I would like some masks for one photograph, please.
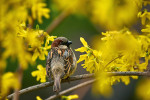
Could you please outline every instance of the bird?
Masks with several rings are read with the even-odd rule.
[[[68,77],[73,74],[75,71],[77,67],[76,58],[76,57],[73,51],[70,46],[72,43],[72,41],[70,41],[65,37],[59,37],[57,38],[53,41],[51,45],[51,49],[48,54],[46,64],[46,72],[47,76],[49,79],[53,79],[54,80],[53,91],[59,93],[60,89],[61,91],[61,86],[60,84],[62,79],[70,78]]]

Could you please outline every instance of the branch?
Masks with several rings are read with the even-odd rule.
[[[63,91],[58,94],[52,95],[54,96],[51,96],[45,100],[52,100],[57,98],[61,96],[74,90],[88,85],[94,82],[96,80],[94,79],[87,81],[83,83],[82,83],[70,88]]]
[[[79,88],[81,88],[90,84],[94,83],[96,80],[97,79],[93,79],[89,81],[87,81],[85,82],[72,87],[63,91],[58,94],[56,94],[52,96],[51,96],[45,100],[52,100],[58,98],[63,95],[67,93],[71,93],[70,92],[75,90]],[[150,73],[148,72],[137,72],[139,73],[135,72],[130,73],[132,72],[109,72],[107,73],[111,76],[126,76],[130,75],[128,76],[132,75],[133,77],[133,75],[138,76],[136,75],[141,76],[150,76]]]
[[[52,86],[53,85],[53,81],[49,82],[47,82],[36,85],[23,89],[19,91],[20,96],[22,94],[23,94],[36,90],[46,87]],[[73,81],[82,79],[91,78],[95,75],[93,74],[84,74],[82,75],[78,75],[70,77],[69,81]],[[7,95],[7,98],[10,99],[13,97],[14,93],[12,95],[11,93],[8,97]],[[68,80],[63,79],[61,83],[68,82]]]
[[[68,10],[63,11],[52,23],[51,23],[46,30],[47,33],[53,32],[51,31],[53,30],[66,18],[71,12]]]
[[[123,56],[120,55],[119,56],[113,59],[104,66],[105,69],[110,63],[111,63],[117,59]]]
[[[107,71],[108,75],[113,76],[146,76],[150,77],[150,72],[108,72]]]
[[[22,82],[23,70],[21,67],[21,65],[19,65],[19,67],[17,71],[18,76],[17,74],[18,78],[19,83],[20,81],[20,86]],[[13,100],[19,100],[19,94],[20,96],[19,92],[20,88],[18,89],[16,89],[14,95],[13,96]]]
[[[111,76],[150,76],[150,73],[148,72],[106,72]],[[20,95],[26,93],[36,90],[46,87],[52,86],[53,85],[53,81],[49,82],[47,82],[32,86],[21,90],[19,92]],[[78,75],[70,77],[69,81],[81,80],[81,79],[85,79],[94,77],[94,74],[81,74],[83,75]],[[6,97],[9,99],[11,99],[13,96],[14,94],[15,93],[11,94],[8,96]],[[61,83],[68,82],[68,80],[63,79],[62,81],[63,82]]]

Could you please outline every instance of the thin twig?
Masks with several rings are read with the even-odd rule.
[[[108,72],[107,71],[108,75],[113,76],[150,76],[150,73],[148,72]],[[20,90],[19,93],[20,95],[26,93],[36,90],[46,87],[51,86],[53,85],[53,81],[49,82],[43,83],[36,85]],[[83,75],[78,75],[70,77],[69,81],[82,80],[80,79],[85,79],[94,77],[94,74],[81,74]],[[12,95],[11,93],[8,97],[7,95],[7,98],[10,99],[13,97],[14,93]],[[68,82],[68,80],[63,79],[62,82],[62,83],[67,82]]]
[[[18,76],[18,79],[20,83],[20,88],[21,86],[23,74],[23,70],[21,65],[19,65],[17,72]],[[19,90],[21,89],[16,89],[14,95],[13,96],[13,100],[19,100],[20,91]],[[34,20],[32,16],[31,19],[32,20],[30,24],[28,24],[28,28],[32,29],[30,28],[32,28],[34,24]]]
[[[108,75],[113,76],[145,76],[150,77],[150,72],[107,72]]]
[[[96,79],[93,79],[85,82],[72,87],[61,92],[57,95],[56,94],[52,96],[51,96],[45,100],[52,100],[57,98],[61,96],[74,90],[88,85],[93,83],[95,80]]]
[[[70,10],[66,10],[64,11],[54,20],[53,21],[48,27],[46,30],[46,32],[50,34],[50,32],[52,32],[64,19],[71,13]]]
[[[2,78],[3,68],[0,64],[0,94],[3,92],[1,91],[2,89],[1,90],[2,86]],[[2,57],[2,41],[0,41],[0,60]],[[4,99],[6,95],[3,97],[0,95],[1,99]]]
[[[56,94],[52,96],[51,96],[45,100],[53,100],[60,97],[61,96],[65,94],[75,90],[79,88],[81,88],[90,84],[91,84],[97,80],[95,79],[91,79],[93,80],[87,81],[85,82],[72,87],[63,91],[58,94]],[[113,76],[131,76],[129,75],[134,76],[132,75],[137,76],[150,76],[150,73],[148,72],[137,72],[139,73],[135,72],[116,72],[118,73],[114,72],[108,72],[108,75]]]
[[[21,90],[19,92],[20,95],[23,94],[36,90],[46,87],[52,86],[53,85],[53,81],[49,82],[47,82],[36,85],[32,86],[29,87]],[[72,81],[83,79],[90,78],[94,76],[94,74],[82,74],[84,75],[79,75],[73,76],[69,78],[69,81]],[[13,97],[14,93],[12,95],[11,93],[8,97],[7,95],[7,98],[10,99]],[[68,82],[68,80],[62,80],[62,83],[67,82]]]
[[[123,56],[120,55],[119,56],[113,59],[107,63],[104,67],[105,68],[111,63],[117,59]]]
[[[0,68],[0,99],[6,99],[4,98],[8,95],[3,96],[1,95],[2,91],[1,92],[2,88],[1,90],[2,86],[2,76],[3,70],[4,69]],[[1,49],[1,48],[0,47],[0,49]],[[0,67],[1,67],[1,66],[0,65]]]
[[[22,82],[23,70],[20,65],[17,71],[18,77],[18,81],[20,82],[20,86]],[[21,89],[16,89],[14,95],[13,96],[13,100],[19,100],[19,94],[20,96],[19,91]]]

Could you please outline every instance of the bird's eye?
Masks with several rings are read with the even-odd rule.
[[[67,42],[62,41],[61,40],[60,45],[67,45]]]
[[[60,40],[60,45],[64,45],[69,46],[71,44],[73,43],[70,41],[65,41],[67,42],[61,41]]]

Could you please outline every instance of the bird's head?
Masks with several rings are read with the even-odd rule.
[[[59,37],[55,39],[52,43],[51,47],[54,47],[65,46],[69,47],[70,45],[71,43],[72,45],[72,41],[69,41],[67,38],[63,37]]]

